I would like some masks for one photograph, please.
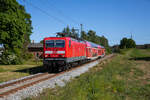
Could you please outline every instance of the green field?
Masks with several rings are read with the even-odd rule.
[[[41,61],[39,62],[38,63],[31,59],[31,60],[24,62],[24,64],[20,65],[0,65],[0,83],[3,82],[10,80],[19,78],[25,76],[27,76],[33,74],[38,73],[38,71],[40,71],[42,67],[42,63]]]
[[[25,99],[27,100],[150,100],[150,50],[145,50],[131,49],[129,50],[121,50],[120,54],[118,54],[113,58],[106,61],[101,62],[100,64],[96,66],[88,72],[74,79],[64,87],[57,87],[54,89],[48,89],[46,90],[37,97],[33,97]]]

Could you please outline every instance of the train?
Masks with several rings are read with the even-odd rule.
[[[85,40],[70,38],[72,37],[45,37],[43,41],[43,66],[50,71],[57,71],[64,70],[68,69],[72,67],[74,63],[78,63],[78,64],[93,60],[99,58],[100,58],[105,56],[105,48],[102,46]]]

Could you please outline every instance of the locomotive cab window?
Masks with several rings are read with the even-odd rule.
[[[55,47],[64,47],[65,45],[65,41],[63,40],[56,40],[55,43]]]
[[[46,48],[50,48],[59,47],[64,47],[65,45],[65,41],[63,40],[46,40],[45,43]]]
[[[49,48],[54,47],[54,40],[46,40],[45,43],[46,48]]]

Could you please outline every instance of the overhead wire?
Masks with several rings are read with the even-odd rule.
[[[66,23],[62,20],[55,16],[50,14],[44,10],[39,7],[35,6],[33,3],[29,2],[26,0],[25,2],[29,4],[34,8],[46,15],[51,18],[52,18],[58,22],[65,25]]]
[[[52,3],[51,4],[49,0],[45,0],[49,2],[47,3],[45,3],[51,6],[48,6],[52,9],[56,9],[54,10],[59,14],[60,14],[65,18],[68,20],[70,20],[71,23],[72,21],[72,23],[80,25],[82,23],[78,23],[77,21],[63,13],[63,11],[62,11],[57,7],[53,4]],[[68,25],[68,24],[59,18],[55,16],[50,14],[44,10],[39,7],[36,6],[30,2],[23,0],[25,2],[29,4],[36,9],[37,9],[46,15],[52,18],[60,23],[67,25]],[[87,25],[86,24],[86,26],[87,26]],[[88,26],[89,26],[89,25],[88,24]],[[91,25],[90,24],[90,26],[91,26]]]
[[[79,28],[80,23],[78,23],[78,21],[74,20],[73,18],[64,13],[62,10],[59,9],[60,8],[54,5],[54,3],[52,2],[53,0],[43,0],[42,2],[46,5],[47,5],[49,9],[52,9],[52,11],[55,11],[55,13],[59,14],[61,16],[62,19],[62,17],[68,20],[65,20],[71,22],[68,24],[67,25],[68,25],[71,23],[73,24],[73,23],[79,27],[74,29],[75,29],[79,30],[80,28]],[[80,31],[77,32],[80,34]],[[50,1],[52,1],[50,2]],[[45,1],[45,2],[44,1]],[[73,28],[74,28],[74,27]]]
[[[50,8],[55,9],[56,12],[61,15],[65,18],[69,20],[75,24],[79,24],[78,21],[75,20],[69,16],[63,13],[63,11],[61,10],[53,4],[49,1],[51,0],[45,0],[49,3],[46,4],[51,5],[48,7],[52,7]]]

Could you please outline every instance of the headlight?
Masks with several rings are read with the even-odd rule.
[[[52,51],[45,51],[45,54],[52,54],[54,52]]]
[[[65,51],[57,51],[58,54],[65,54]]]

